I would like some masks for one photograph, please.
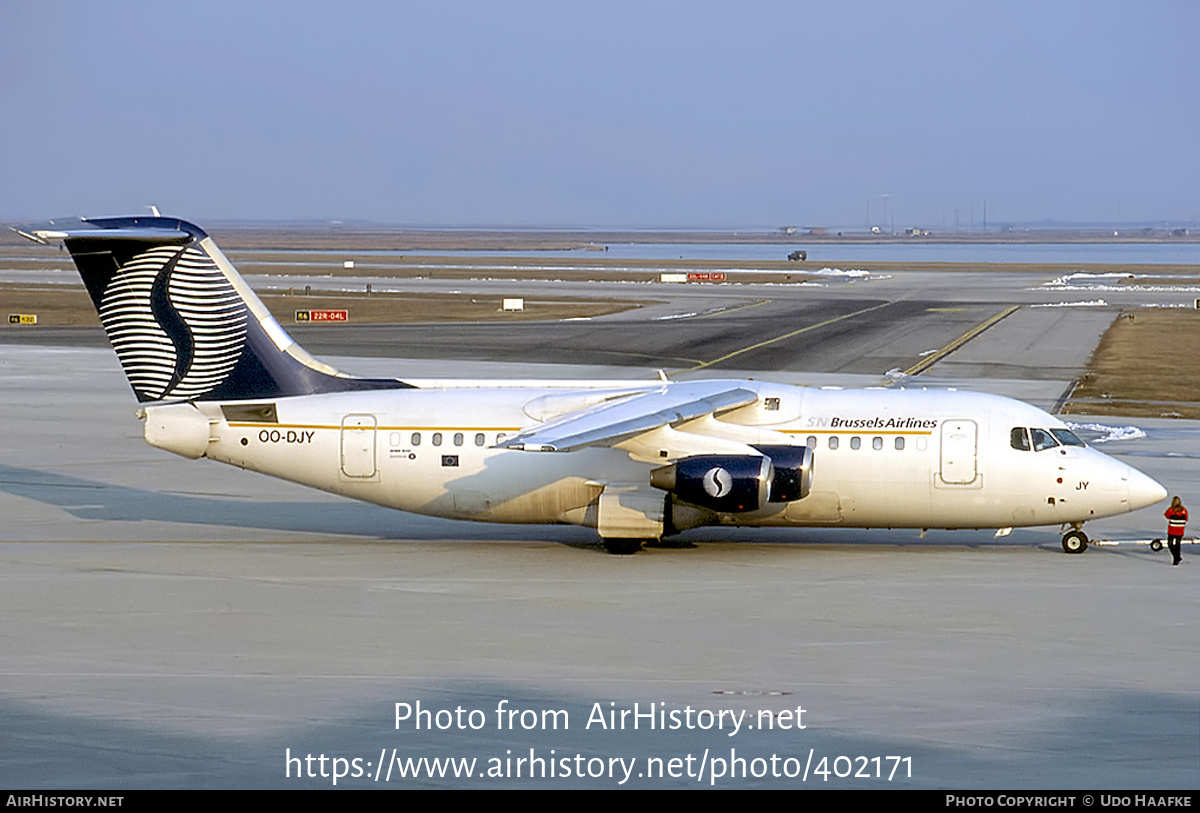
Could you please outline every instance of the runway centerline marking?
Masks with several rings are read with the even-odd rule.
[[[790,338],[800,334],[850,318],[877,310],[895,304],[896,300],[887,302],[835,317],[765,340],[731,352],[706,362],[699,363],[688,372],[700,370],[752,351]]]

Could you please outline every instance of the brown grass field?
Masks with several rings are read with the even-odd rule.
[[[1200,420],[1200,369],[1195,362],[1200,355],[1200,310],[1174,308],[1170,309],[1139,309],[1122,313],[1107,330],[1090,362],[1088,371],[1072,395],[1063,412],[1074,414],[1117,415],[1135,417],[1177,417]]]

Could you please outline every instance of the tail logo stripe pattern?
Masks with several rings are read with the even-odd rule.
[[[216,388],[228,377],[242,355],[246,339],[248,308],[212,260],[204,253],[193,247],[161,246],[140,253],[123,265],[104,290],[99,317],[137,394],[151,400],[195,399]]]

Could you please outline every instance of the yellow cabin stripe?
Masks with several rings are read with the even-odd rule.
[[[333,425],[251,422],[231,422],[227,424],[232,428],[273,429],[339,430],[345,428],[353,430],[359,430],[373,428],[379,431],[434,431],[451,432],[455,431],[470,432],[514,432],[519,431],[521,427],[472,427],[462,426],[452,427],[430,426],[385,426],[365,427]]]
[[[797,429],[777,430],[784,434],[811,435],[829,434],[834,435],[932,435],[934,430],[897,430],[875,429],[850,429],[844,428],[842,429]]]
[[[850,428],[834,429],[802,428],[798,429],[779,429],[771,430],[786,434],[804,435],[835,434],[886,435],[932,435],[934,430],[848,429]],[[522,427],[466,427],[418,426],[409,426],[381,426],[373,427],[378,431],[429,431],[452,432],[456,431],[469,432],[518,432]],[[290,423],[232,422],[228,424],[231,428],[266,429],[338,430],[345,428],[360,430],[372,427],[343,427],[339,425],[298,424]]]

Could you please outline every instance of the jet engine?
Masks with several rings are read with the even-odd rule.
[[[769,501],[777,503],[797,501],[807,496],[811,489],[813,469],[813,452],[808,446],[763,445],[753,447],[771,459],[774,471],[769,494]]]
[[[700,455],[684,458],[672,464],[651,471],[650,481],[653,486],[672,493],[681,501],[723,512],[743,512],[759,510],[768,502],[781,503],[803,499],[811,491],[813,454],[809,447],[787,446],[756,446],[763,455]]]
[[[655,469],[651,472],[650,481],[653,486],[671,492],[680,500],[721,512],[743,512],[761,509],[768,499],[773,474],[771,460],[767,456],[745,455],[699,455],[682,459],[672,464]]]

